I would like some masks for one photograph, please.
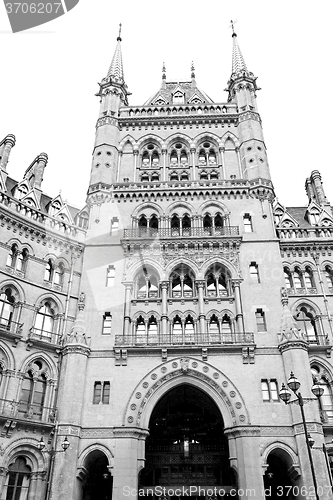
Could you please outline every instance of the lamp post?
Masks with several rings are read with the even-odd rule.
[[[304,410],[304,404],[312,400],[315,400],[315,398],[303,398],[299,390],[301,384],[298,379],[294,375],[292,371],[289,378],[287,384],[289,388],[293,392],[297,399],[290,400],[291,396],[291,392],[286,388],[283,382],[279,395],[280,399],[286,404],[298,404],[301,410],[302,421],[305,435],[308,453],[312,476],[313,483],[315,490],[316,500],[320,500],[319,498],[316,478],[314,468],[311,450],[311,445],[310,443],[311,437],[308,433],[305,417]],[[312,393],[316,396],[317,400],[323,394],[324,390],[319,384],[315,383],[311,389]],[[313,447],[313,439],[311,442]]]
[[[45,448],[45,443],[42,436],[41,438],[37,445],[38,449],[47,453],[50,455],[50,465],[48,469],[47,481],[45,497],[45,500],[48,500],[50,492],[50,485],[51,475],[53,471],[55,455],[58,453],[62,452],[66,452],[66,451],[70,445],[70,444],[66,436],[61,444],[62,449],[58,450],[54,449],[53,446],[49,449]]]

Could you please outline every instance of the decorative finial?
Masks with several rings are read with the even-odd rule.
[[[232,20],[230,21],[231,23],[230,27],[232,28],[232,37],[234,37],[238,35],[235,33],[234,26],[237,21],[238,20]]]
[[[121,36],[121,31],[122,25],[120,22],[119,27],[119,33],[117,39],[117,41],[122,41]]]
[[[166,79],[166,69],[165,64],[163,61],[162,72],[162,79]]]
[[[195,70],[194,63],[192,60],[191,67],[191,78],[194,79],[195,79]]]

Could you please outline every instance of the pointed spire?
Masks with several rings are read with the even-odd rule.
[[[162,80],[166,80],[166,67],[164,62],[163,61],[162,72]]]
[[[123,65],[121,47],[121,27],[122,25],[120,23],[119,28],[119,33],[117,39],[117,44],[115,52],[109,69],[107,74],[107,78],[112,77],[110,78],[114,78],[119,81],[124,80]]]
[[[247,66],[246,65],[237,40],[237,34],[236,34],[234,29],[234,25],[236,21],[231,21],[232,34],[233,42],[232,66],[232,74],[236,74],[243,71],[248,72]]]
[[[191,79],[195,79],[195,70],[194,63],[192,60],[191,67]]]

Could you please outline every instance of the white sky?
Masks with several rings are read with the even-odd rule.
[[[166,63],[168,81],[190,79],[190,64],[194,60],[197,85],[216,102],[225,102],[228,94],[224,91],[231,72],[232,45],[230,19],[237,19],[236,28],[239,44],[248,67],[259,79],[258,106],[262,119],[272,177],[279,200],[286,205],[305,205],[307,201],[304,189],[305,178],[315,169],[321,171],[328,199],[333,203],[332,170],[333,129],[332,62],[332,25],[333,1],[282,0],[278,2],[255,0],[214,0],[203,2],[183,0],[162,2],[143,0],[125,0],[118,2],[107,0],[80,0],[79,4],[67,14],[47,24],[25,32],[12,34],[3,3],[0,8],[1,78],[0,82],[1,138],[12,132],[18,141],[11,154],[8,170],[10,177],[21,180],[25,170],[39,152],[47,152],[49,159],[42,186],[47,195],[56,196],[61,189],[63,198],[78,206],[83,206],[88,185],[95,126],[100,100],[93,95],[98,91],[98,83],[106,74],[115,48],[119,22],[123,23],[122,44],[125,79],[130,91],[130,104],[142,105],[160,86],[162,61]]]

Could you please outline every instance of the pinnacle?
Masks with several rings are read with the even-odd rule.
[[[241,52],[240,48],[238,44],[236,32],[235,34],[234,32],[232,36],[233,40],[233,44],[232,65],[232,74],[238,73],[244,71],[248,72],[247,65],[246,67],[245,61]]]
[[[117,39],[117,44],[115,52],[109,69],[107,74],[107,78],[112,77],[118,80],[124,80],[123,65],[122,59],[121,44],[121,39],[119,36]]]

